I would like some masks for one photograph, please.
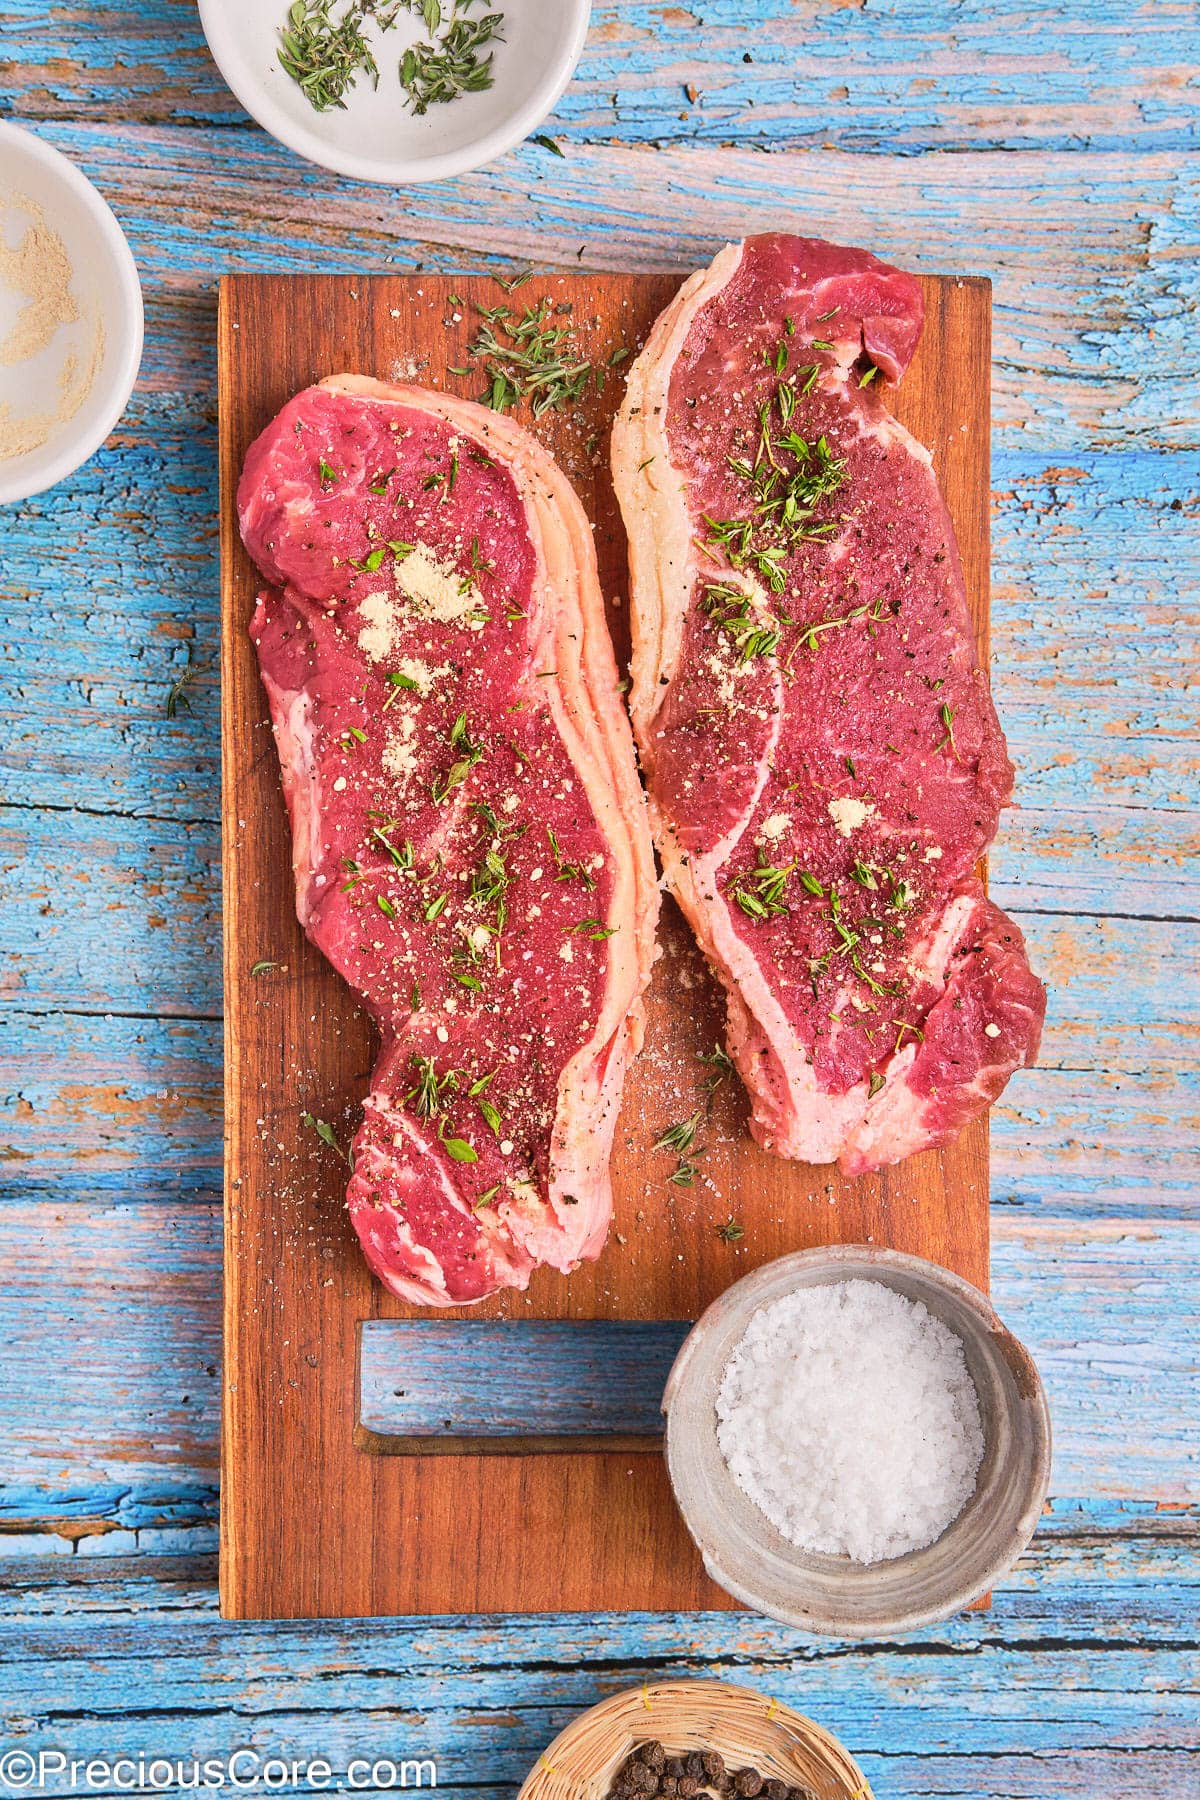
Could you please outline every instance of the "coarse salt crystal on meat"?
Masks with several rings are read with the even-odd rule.
[[[958,550],[928,452],[884,408],[879,387],[902,378],[922,331],[919,284],[863,251],[773,234],[727,247],[664,310],[633,369],[613,435],[613,471],[630,541],[634,651],[631,705],[664,872],[727,992],[729,1047],[752,1097],[754,1135],[778,1154],[861,1173],[951,1139],[1037,1051],[1046,1000],[1016,925],[988,900],[974,870],[1011,792],[1012,772],[984,673],[977,665]]]
[[[411,1302],[469,1304],[504,1286],[522,1288],[539,1263],[565,1272],[602,1249],[612,1206],[607,1164],[626,1067],[641,1042],[641,998],[653,959],[657,898],[645,809],[598,586],[591,530],[573,489],[539,444],[512,422],[466,401],[342,375],[296,395],[249,449],[237,499],[244,542],[268,582],[250,625],[271,712],[292,828],[297,912],[306,932],[356,991],[379,1025],[383,1043],[354,1147],[348,1206],[369,1263],[388,1287]]]

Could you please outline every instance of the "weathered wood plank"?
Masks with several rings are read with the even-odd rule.
[[[1049,1501],[1029,1550],[998,1592],[997,1609],[964,1617],[926,1632],[928,1640],[973,1642],[980,1626],[1008,1643],[1024,1635],[1051,1637],[1068,1613],[1075,1642],[1132,1639],[1140,1621],[1147,1641],[1181,1641],[1180,1621],[1194,1621],[1193,1597],[1200,1586],[1200,1514],[1196,1509],[1147,1501],[1098,1499]],[[27,1558],[27,1545],[49,1541],[6,1534],[0,1541],[0,1634],[19,1621],[39,1618],[51,1629],[54,1619],[110,1614],[115,1618],[161,1617],[173,1611],[215,1615],[214,1564],[206,1526],[150,1528],[138,1528],[140,1555],[132,1554],[133,1530],[55,1540],[70,1561],[49,1569]],[[564,1635],[573,1625],[582,1635],[600,1625],[621,1632],[627,1618],[638,1626],[636,1641],[649,1657],[679,1638],[678,1620],[671,1615],[642,1613],[617,1617],[527,1617],[532,1662],[563,1655]],[[798,1635],[761,1617],[745,1615],[732,1622],[727,1614],[688,1615],[689,1635],[713,1631],[762,1656],[774,1642],[792,1643]],[[505,1659],[501,1621],[474,1618],[449,1622],[475,1639],[467,1655],[477,1661]],[[386,1628],[393,1641],[415,1640],[422,1645],[441,1634],[445,1622],[397,1619]],[[290,1637],[278,1624],[226,1627],[240,1639]],[[338,1634],[335,1625],[298,1626],[293,1646]],[[1082,1604],[1063,1607],[1063,1597],[1078,1592]]]
[[[1196,1038],[1200,1025],[1200,995],[1178,975],[1200,963],[1200,938],[1195,927],[1142,920],[1033,916],[1024,919],[1035,961],[1050,981],[1051,1003],[1039,1067],[1018,1077],[993,1115],[993,1202],[1027,1211],[1116,1217],[1133,1212],[1189,1217],[1197,1170]],[[221,1130],[219,996],[205,985],[197,996],[215,1009],[211,1019],[22,1010],[10,1000],[5,1016],[5,1085],[0,1101],[0,1203],[37,1196],[68,1203],[129,1194],[161,1201],[216,1196]],[[164,954],[161,978],[170,983],[170,958]],[[155,1002],[165,1009],[170,994],[160,987]]]
[[[219,925],[219,853],[216,828],[209,822],[0,807],[0,899],[13,949],[0,974],[0,1005],[21,1010],[215,1018],[220,1012]],[[1196,917],[1195,817],[1184,813],[1138,811],[1081,812],[1062,808],[1050,814],[1025,809],[1009,814],[995,853],[993,887],[999,902],[1019,915],[1123,913],[1154,920]],[[278,956],[279,943],[261,944],[259,958]]]
[[[117,440],[65,490],[17,511],[6,534],[0,590],[0,782],[10,803],[213,821],[218,809],[215,583],[215,442],[205,419],[182,429],[170,401],[147,394]],[[1193,516],[1200,503],[1200,459],[1182,456],[1094,455],[1071,467],[1012,451],[999,460],[994,510],[993,682],[1019,772],[1018,798],[1025,811],[1060,818],[1064,812],[1195,808],[1200,763],[1189,684],[1197,659],[1192,637],[1180,630],[1180,615],[1200,593],[1200,539]],[[191,660],[200,670],[171,721],[165,716],[166,694]],[[45,656],[44,633],[55,633],[56,655]]]
[[[1104,0],[1037,9],[719,0],[705,8],[601,3],[583,67],[551,126],[568,151],[563,163],[531,148],[459,189],[406,194],[403,242],[387,195],[321,177],[245,126],[202,49],[191,0],[0,1],[0,42],[17,67],[0,111],[87,124],[55,127],[115,195],[148,276],[149,334],[142,390],[119,440],[64,491],[6,518],[0,589],[20,595],[0,633],[0,785],[19,802],[156,814],[178,825],[215,818],[215,690],[198,682],[195,719],[167,727],[159,711],[168,680],[212,639],[210,278],[224,266],[478,268],[524,256],[597,266],[682,266],[706,256],[714,236],[786,215],[935,266],[991,271],[998,281],[997,688],[1048,868],[1067,812],[1073,902],[1111,908],[1110,870],[1121,857],[1124,910],[1173,911],[1155,903],[1156,812],[1174,857],[1196,788],[1179,603],[1193,581],[1195,469],[1167,459],[1145,480],[1141,458],[1088,460],[1089,447],[1194,444],[1187,246],[1195,243],[1194,180],[1178,152],[1195,138],[1193,5],[1116,11]],[[209,1565],[174,1583],[93,1572],[133,1536],[30,1538],[38,1587],[22,1586],[0,1656],[60,1618],[21,1673],[24,1717],[52,1741],[95,1748],[95,1720],[73,1712],[70,1669],[106,1658],[113,1626],[125,1628],[98,1711],[156,1750],[188,1745],[199,1696],[215,1695],[202,1728],[223,1751],[247,1734],[306,1753],[325,1740],[385,1752],[424,1714],[461,1796],[508,1785],[573,1709],[663,1666],[750,1680],[822,1716],[860,1751],[881,1794],[1175,1798],[1195,1785],[1196,1538],[1176,1536],[1180,1515],[1126,1505],[1095,1530],[1051,1518],[987,1619],[963,1621],[901,1655],[815,1650],[758,1620],[630,1619],[262,1630],[218,1627]],[[89,1273],[63,1281],[62,1254],[87,1254],[87,1239],[26,1224],[11,1255],[38,1268],[21,1309],[55,1298],[78,1351],[64,1368],[60,1341],[21,1339],[25,1410],[48,1424],[31,1505],[49,1468],[64,1511],[106,1510],[162,1548],[212,1534],[212,1403],[196,1433],[181,1403],[215,1344],[216,1223],[194,1206],[173,1232],[175,1197],[202,1201],[218,1161],[211,1023],[5,1016],[23,1066],[8,1095],[13,1141],[29,1159],[3,1162],[6,1195],[44,1196],[42,1220],[81,1204],[84,1224],[104,1215]],[[1052,1245],[1015,1229],[1030,1211],[1181,1206],[1191,1152],[1178,1008],[1192,961],[1169,926],[1036,918],[1025,921],[1056,982],[1046,1064],[993,1123],[1002,1283],[1033,1279],[1052,1323]],[[215,1014],[205,951],[213,921],[190,896],[164,932],[143,894],[120,942],[144,961],[138,1011],[178,992]],[[100,895],[61,931],[60,992],[85,991],[113,919]],[[764,157],[634,148],[669,138],[842,150]],[[148,1457],[142,1483],[88,1475],[96,1443],[123,1458],[130,1427]],[[1170,1260],[1141,1243],[1135,1260],[1163,1271],[1139,1331],[1170,1323]],[[164,1203],[154,1231],[128,1229],[113,1200],[136,1193]],[[53,1442],[83,1383],[95,1444]],[[1089,825],[1116,807],[1126,817],[1088,880]],[[95,123],[121,117],[147,123],[217,120],[218,131],[137,132]],[[1132,1435],[1143,1432],[1149,1382],[1126,1368]],[[1064,1314],[1085,1323],[1086,1255]],[[862,153],[965,152],[891,165]],[[196,855],[194,893],[213,894],[211,859]],[[65,868],[74,815],[54,818]],[[1075,154],[995,158],[990,146]],[[1094,1319],[1125,1302],[1104,1283]],[[1023,821],[1000,855],[1026,857]],[[102,864],[113,899],[131,879]],[[1143,1007],[1149,970],[1164,1001]],[[38,1387],[28,1351],[53,1372]]]
[[[1196,1037],[1200,1019],[1195,986],[1177,978],[1200,960],[1196,928],[1141,920],[1033,916],[1024,919],[1035,961],[1049,979],[1051,1002],[1040,1066],[1018,1077],[993,1115],[993,1201],[1025,1212],[1115,1217],[1148,1212],[1189,1217],[1197,1169]],[[211,967],[200,962],[198,1000],[213,1008],[212,1019],[23,1010],[11,1004],[5,1015],[5,1088],[0,1106],[0,1203],[43,1196],[63,1204],[131,1194],[160,1201],[214,1198],[220,1166],[220,1068],[219,995],[207,985]],[[167,1008],[179,970],[168,947],[164,950],[155,1003]],[[136,986],[124,998],[137,1004]]]
[[[925,148],[1180,149],[1195,141],[1197,116],[1189,97],[1196,15],[1185,0],[1117,15],[1106,0],[1061,0],[1050,8],[1030,9],[1011,0],[983,10],[936,0],[913,6],[794,5],[791,0],[723,0],[700,9],[634,0],[600,0],[581,64],[549,127],[571,139],[598,137],[638,144],[675,138],[776,147],[832,141],[860,152],[906,155]],[[36,0],[9,0],[0,10],[0,36],[22,63],[25,80],[13,108],[19,120],[70,117],[84,108],[143,122],[224,122],[245,117],[207,54],[190,0],[71,0],[48,11]]]
[[[15,1199],[0,1209],[1,1334],[9,1349],[9,1373],[0,1396],[0,1430],[11,1488],[0,1514],[11,1526],[30,1519],[99,1517],[130,1528],[211,1518],[217,1435],[220,1244],[215,1208],[85,1198],[71,1204]],[[1194,1432],[1194,1405],[1200,1349],[1200,1226],[1176,1221],[1027,1219],[1003,1208],[994,1215],[993,1291],[1001,1315],[1035,1352],[1047,1383],[1057,1433],[1053,1494],[1200,1501],[1200,1457]]]
[[[607,1694],[672,1671],[745,1682],[815,1715],[847,1741],[882,1794],[1114,1799],[1131,1791],[1165,1800],[1189,1791],[1195,1771],[1195,1714],[1200,1675],[1194,1627],[1197,1601],[1196,1518],[1113,1509],[1082,1519],[1065,1510],[1047,1518],[1020,1570],[998,1589],[988,1615],[967,1615],[896,1645],[851,1646],[811,1640],[764,1620],[738,1615],[456,1619],[263,1626],[219,1622],[205,1559],[142,1562],[74,1557],[7,1564],[0,1593],[0,1655],[6,1663],[8,1711],[24,1748],[48,1745],[86,1755],[117,1730],[157,1754],[226,1754],[235,1743],[291,1755],[325,1754],[340,1769],[352,1755],[395,1755],[401,1745],[439,1758],[439,1785],[461,1796],[511,1791],[545,1743],[572,1713]]]
[[[0,809],[0,895],[10,899],[9,930],[13,950],[0,974],[0,996],[38,1009],[214,1017],[220,1008],[219,841],[215,825],[194,824],[27,809]]]
[[[696,267],[725,239],[781,225],[864,244],[923,272],[954,270],[991,276],[994,284],[994,422],[999,446],[1012,439],[1036,453],[1075,455],[1089,446],[1195,447],[1198,426],[1189,399],[1193,354],[1191,324],[1200,272],[1187,246],[1195,241],[1200,165],[1183,154],[1013,152],[1002,159],[975,150],[872,162],[867,181],[862,156],[835,150],[787,151],[771,157],[743,150],[580,145],[560,159],[533,145],[457,182],[406,189],[400,215],[383,189],[350,184],[302,162],[256,131],[88,123],[48,124],[43,135],[80,161],[123,217],[150,289],[191,299],[221,271],[252,269],[351,272],[425,267],[453,272],[528,264],[644,270]],[[155,368],[157,335],[174,315],[158,304],[149,315],[150,368]],[[191,305],[178,321],[211,330],[204,309]],[[187,351],[194,363],[210,350],[211,339]]]
[[[0,1098],[0,1202],[19,1196],[48,1198],[66,1205],[81,1192],[94,1201],[131,1195],[163,1201],[217,1198],[221,1163],[221,1030],[219,1020],[7,1011],[4,1016],[3,1085]]]

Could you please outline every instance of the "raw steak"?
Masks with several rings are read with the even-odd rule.
[[[473,1303],[502,1286],[522,1287],[541,1262],[565,1272],[602,1248],[611,1210],[608,1158],[627,1063],[638,1047],[657,908],[651,845],[597,579],[590,527],[572,487],[544,451],[520,428],[484,408],[418,390],[341,375],[295,396],[249,450],[238,494],[242,537],[268,583],[250,625],[269,702],[291,820],[298,915],[308,935],[360,995],[381,1029],[382,1048],[354,1148],[348,1205],[371,1268],[400,1296],[429,1304]]]
[[[665,875],[727,991],[729,1047],[753,1099],[753,1134],[776,1153],[860,1173],[945,1141],[996,1098],[1013,1070],[1036,1056],[1045,1001],[1016,925],[987,899],[974,871],[1012,789],[1012,772],[984,673],[976,665],[958,548],[927,452],[887,413],[879,389],[901,378],[921,334],[924,308],[916,281],[861,251],[783,235],[732,245],[682,287],[633,367],[613,439],[613,470],[631,544],[634,650],[631,703]]]

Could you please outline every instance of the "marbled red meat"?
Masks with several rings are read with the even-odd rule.
[[[886,411],[879,388],[900,380],[920,337],[924,311],[917,281],[862,251],[775,234],[728,247],[680,290],[633,368],[613,439],[613,468],[631,545],[634,651],[631,703],[665,875],[727,991],[729,1046],[752,1097],[754,1135],[778,1153],[859,1173],[947,1140],[998,1095],[1012,1071],[1036,1056],[1045,1002],[1016,925],[988,900],[974,871],[1011,793],[1012,769],[973,641],[955,535],[926,450]]]
[[[626,1065],[639,1044],[657,907],[650,836],[597,580],[590,527],[574,492],[548,455],[514,423],[469,403],[344,375],[295,396],[249,450],[237,498],[244,541],[267,582],[250,627],[270,705],[291,821],[298,915],[307,933],[361,997],[380,1027],[383,1044],[354,1148],[348,1205],[371,1267],[400,1296],[434,1305],[472,1302],[503,1286],[523,1287],[538,1263],[566,1271],[601,1250],[610,1216],[609,1153]]]

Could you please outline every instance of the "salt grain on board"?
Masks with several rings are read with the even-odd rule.
[[[862,1564],[886,1560],[932,1543],[960,1513],[973,1493],[984,1447],[978,1402],[960,1340],[924,1307],[871,1280],[857,1280],[800,1290],[766,1304],[754,1315],[724,1370],[717,1401],[719,1446],[738,1486],[787,1540],[806,1551],[845,1555]]]

